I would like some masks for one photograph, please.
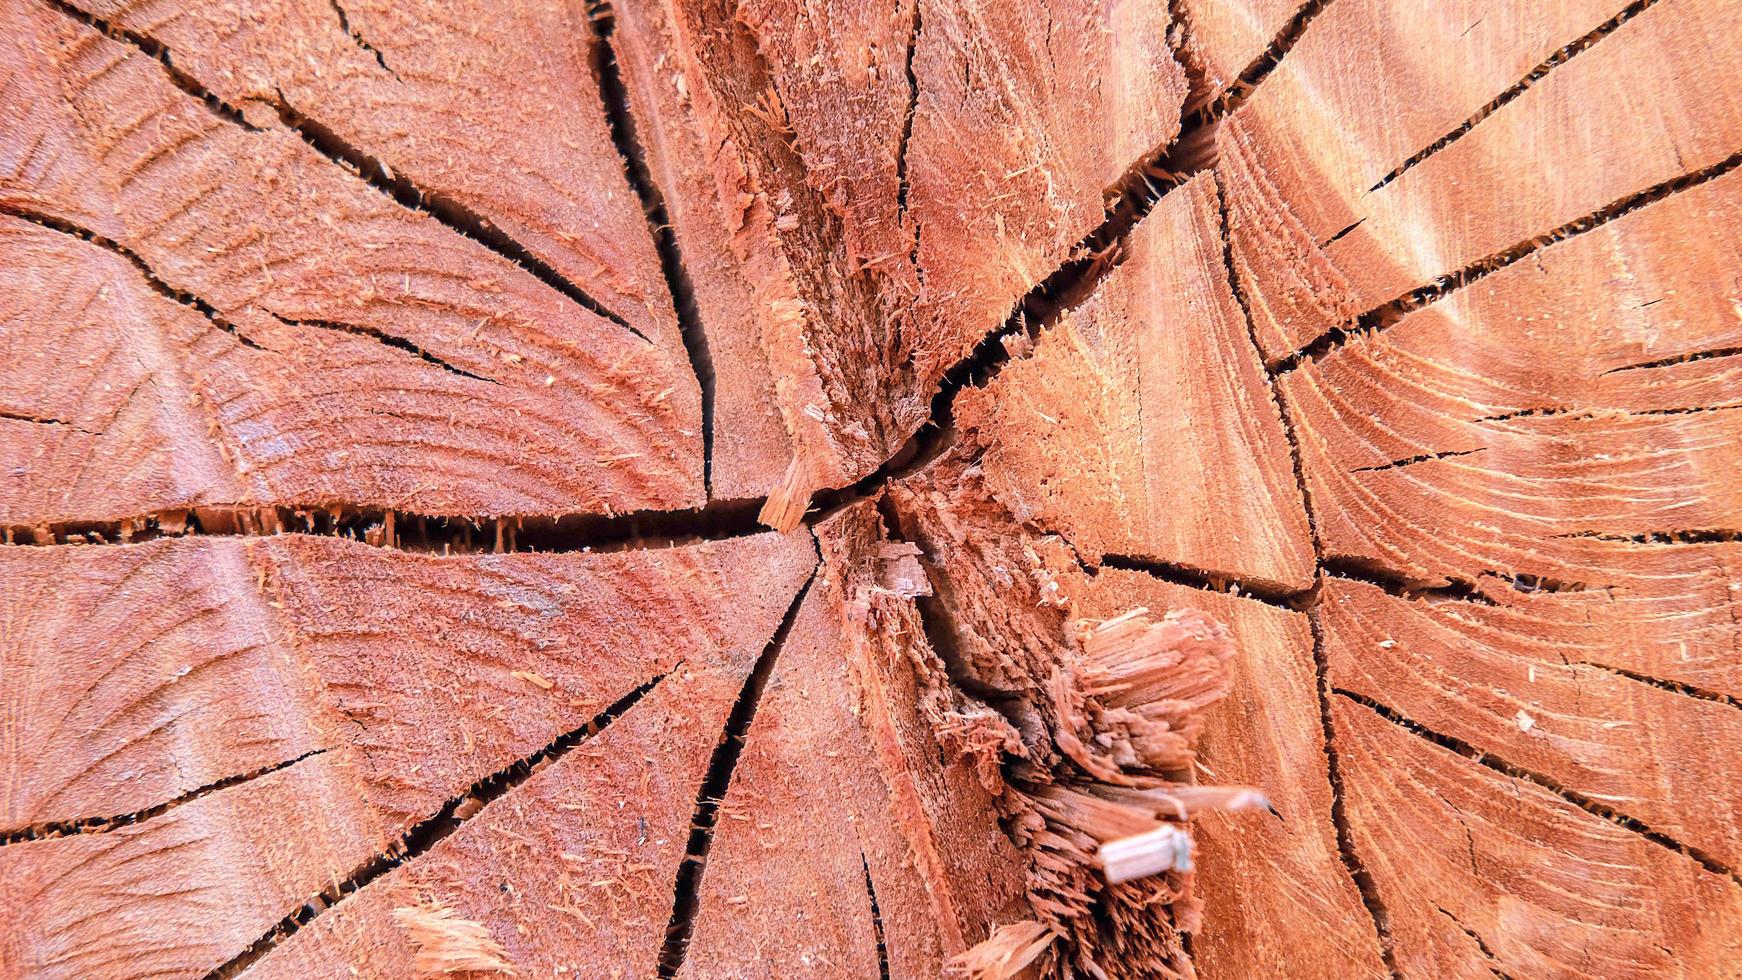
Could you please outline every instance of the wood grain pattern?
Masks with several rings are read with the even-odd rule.
[[[1733,926],[1742,910],[1742,887],[1685,857],[1566,802],[1539,786],[1495,772],[1410,734],[1363,706],[1340,697],[1331,700],[1332,719],[1343,758],[1351,827],[1389,914],[1399,967],[1410,976],[1489,976],[1491,967],[1513,975],[1617,977],[1725,975],[1734,965],[1740,938]]]
[[[1040,337],[1032,356],[1015,361],[986,387],[965,389],[957,412],[959,424],[986,445],[983,463],[992,492],[1018,517],[1063,534],[1092,562],[1107,554],[1186,565],[1212,574],[1282,589],[1304,589],[1312,582],[1312,544],[1280,417],[1241,311],[1228,287],[1214,178],[1206,173],[1168,194],[1127,240],[1128,257],[1088,299]]]
[[[737,14],[711,3],[675,2],[620,10],[623,60],[633,108],[670,201],[679,244],[712,271],[697,296],[715,353],[719,418],[738,420],[747,443],[718,461],[726,485],[779,491],[800,509],[812,490],[851,482],[895,452],[926,418],[930,393],[945,371],[1010,314],[1017,300],[1104,219],[1102,194],[1145,154],[1175,136],[1185,79],[1164,45],[1168,14],[1159,2],[1053,3],[1033,10],[957,4],[899,5],[887,14],[832,4],[756,4]],[[1008,134],[995,143],[963,141],[963,132]],[[787,444],[767,421],[777,411]]]
[[[418,976],[419,939],[400,920],[405,911],[440,908],[482,927],[517,975],[654,976],[671,901],[670,885],[684,856],[690,813],[712,746],[756,653],[742,648],[687,660],[606,729],[483,809],[435,847],[344,899],[241,975],[252,978],[295,978],[319,975]]]
[[[1505,620],[1463,603],[1412,602],[1388,596],[1373,586],[1332,580],[1326,584],[1320,609],[1330,684],[1381,702],[1433,730],[1469,743],[1596,801],[1734,867],[1742,856],[1742,798],[1738,798],[1733,748],[1742,738],[1742,710],[1732,703],[1703,699],[1652,686],[1570,657],[1566,649],[1545,649],[1533,636],[1508,634]]]
[[[1535,262],[1518,264],[1411,314],[1384,332],[1363,336],[1280,379],[1278,388],[1293,409],[1308,490],[1327,553],[1380,564],[1419,582],[1471,581],[1487,572],[1593,587],[1616,585],[1663,594],[1691,589],[1661,580],[1668,573],[1687,581],[1694,568],[1664,568],[1644,542],[1655,535],[1735,527],[1738,515],[1733,460],[1737,424],[1733,356],[1722,356],[1737,339],[1730,221],[1742,182],[1730,175],[1649,205],[1591,233],[1546,247]],[[1658,253],[1684,256],[1687,264],[1649,259]]]
[[[127,547],[7,549],[6,621],[28,622],[39,595],[13,564],[38,577],[66,569],[70,591],[104,613],[55,633],[31,631],[6,650],[5,713],[37,719],[49,755],[24,744],[7,759],[9,820],[70,821],[172,804],[167,810],[110,831],[8,845],[0,856],[18,855],[21,883],[162,825],[195,821],[197,840],[156,861],[154,874],[218,877],[215,887],[250,889],[251,912],[229,931],[188,946],[196,921],[139,936],[117,935],[112,948],[89,936],[76,943],[80,956],[137,955],[172,972],[200,975],[239,953],[281,918],[491,776],[586,725],[614,702],[656,678],[723,670],[722,691],[722,714],[815,560],[807,535],[765,535],[684,548],[591,555],[418,556],[329,539],[293,535],[251,540],[174,540]],[[18,964],[58,962],[59,918],[81,907],[83,890],[127,886],[101,868],[32,899],[41,925],[21,930],[8,955]],[[332,808],[342,822],[313,836],[307,850],[271,851],[272,837],[235,836],[233,824]],[[275,892],[246,875],[224,877],[213,869],[214,853],[242,868],[266,862],[290,884]],[[196,787],[296,759],[320,752],[279,772],[180,801]],[[317,791],[264,791],[310,769],[322,773]],[[714,721],[688,721],[704,761]],[[699,777],[670,791],[691,802]],[[112,628],[116,618],[145,619],[138,630]],[[239,672],[238,690],[212,687]]]
[[[878,976],[880,943],[888,977],[938,977],[946,961],[984,938],[995,926],[1023,917],[1024,862],[997,826],[991,800],[969,761],[947,743],[931,704],[949,689],[943,665],[924,640],[925,628],[911,599],[877,585],[878,518],[871,504],[864,502],[817,526],[826,561],[784,647],[725,799],[699,893],[700,906],[681,977],[788,975],[851,977]]]
[[[1321,334],[1408,292],[1657,184],[1714,165],[1742,146],[1742,120],[1725,88],[1742,56],[1733,4],[1668,0],[1627,21],[1589,49],[1559,65],[1445,147],[1378,187],[1394,171],[1470,119],[1566,45],[1595,30],[1624,6],[1618,3],[1469,5],[1464,16],[1419,17],[1381,2],[1337,4],[1314,22],[1274,75],[1217,136],[1230,203],[1236,269],[1250,298],[1266,360],[1282,359]]]
[[[197,978],[232,956],[373,853],[386,849],[393,836],[354,794],[355,776],[342,761],[322,754],[260,779],[198,799],[149,821],[99,834],[12,844],[0,851],[0,970],[11,976],[58,978],[147,975]]]
[[[672,302],[637,199],[609,133],[606,111],[591,62],[597,40],[584,7],[550,0],[505,5],[479,2],[415,6],[367,1],[277,0],[264,4],[140,2],[136,0],[82,0],[78,8],[164,45],[177,67],[252,120],[270,126],[285,111],[306,119],[413,184],[436,208],[453,207],[499,230],[661,346],[679,346]]]
[[[22,114],[0,182],[0,205],[53,222],[83,222],[170,292],[191,294],[233,333],[204,354],[215,360],[234,344],[283,356],[255,374],[291,373],[328,355],[361,377],[297,378],[313,391],[274,392],[268,377],[211,395],[237,428],[252,502],[321,505],[335,499],[440,514],[598,513],[697,504],[701,501],[699,392],[683,351],[657,346],[582,307],[514,264],[373,189],[280,126],[249,131],[179,90],[155,60],[45,6],[8,7],[6,112]],[[49,270],[15,270],[22,302],[52,304],[71,293],[70,317],[40,313],[25,320],[20,346],[51,343],[62,332],[92,328],[76,321],[121,273],[116,261],[69,237],[68,248],[92,253],[67,268],[37,250]],[[141,272],[115,284],[119,312],[135,331],[179,332],[152,309],[128,311]],[[21,522],[112,517],[134,503],[97,493],[87,510],[20,514]],[[127,372],[101,383],[139,385],[137,362],[96,366]],[[357,419],[355,432],[314,422]],[[85,261],[108,267],[78,272]]]

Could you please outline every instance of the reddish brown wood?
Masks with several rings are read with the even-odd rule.
[[[1742,516],[1739,7],[1723,0],[1516,2],[651,0],[480,2],[15,0],[0,9],[0,976],[1108,977],[1730,976],[1741,952]]]
[[[1508,777],[1406,733],[1361,705],[1340,697],[1331,699],[1333,719],[1346,747],[1348,797],[1357,839],[1390,910],[1399,966],[1413,973],[1480,976],[1491,968],[1534,975],[1652,976],[1666,971],[1722,975],[1735,960],[1739,938],[1734,926],[1742,896],[1733,881],[1568,803],[1529,781]]]
[[[964,391],[956,416],[964,429],[985,432],[984,466],[993,492],[1021,519],[1061,531],[1091,561],[1107,554],[1186,565],[1210,575],[1286,590],[1307,588],[1314,574],[1311,542],[1281,420],[1225,271],[1215,178],[1202,174],[1168,195],[1126,241],[1127,260],[1104,280],[1095,294],[1038,339],[1033,355],[1016,361],[985,388]]]

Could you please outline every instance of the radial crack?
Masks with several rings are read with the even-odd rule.
[[[1512,778],[1532,783],[1552,793],[1571,805],[1632,832],[1655,844],[1688,857],[1710,872],[1724,876],[1742,886],[1738,873],[1702,850],[1653,829],[1639,820],[1579,792],[1566,787],[1552,777],[1520,767],[1462,740],[1433,730],[1369,696],[1333,686],[1331,692],[1370,710],[1408,732],[1456,753],[1472,762]]]
[[[1361,314],[1345,324],[1332,328],[1297,350],[1273,361],[1269,367],[1273,377],[1295,370],[1303,364],[1322,359],[1355,338],[1380,333],[1407,315],[1556,243],[1582,235],[1661,200],[1702,185],[1742,166],[1741,150],[1708,167],[1685,173],[1616,199],[1605,206],[1544,233],[1523,240]]]
[[[537,770],[556,761],[600,733],[684,665],[680,663],[667,672],[650,679],[583,724],[563,734],[540,749],[473,783],[467,790],[447,801],[439,810],[405,832],[388,850],[364,863],[342,881],[308,900],[239,954],[207,974],[206,980],[237,976],[308,923],[398,867],[418,858],[463,827],[487,806],[525,782]],[[459,815],[463,805],[466,816]]]
[[[673,909],[659,959],[658,977],[673,978],[683,964],[699,910],[701,885],[717,819],[756,712],[783,645],[820,569],[820,565],[795,595],[776,630],[746,680],[713,753],[694,808],[686,856],[680,866],[674,890]]]
[[[1397,179],[1407,171],[1462,137],[1489,116],[1520,96],[1529,88],[1553,70],[1604,39],[1625,23],[1655,4],[1658,0],[1636,0],[1621,11],[1584,36],[1557,50],[1524,77],[1481,108],[1466,121],[1406,160],[1371,187],[1367,193],[1376,192]]]
[[[704,492],[712,498],[712,486],[716,377],[709,343],[692,282],[666,204],[666,199],[653,175],[639,136],[614,46],[616,22],[608,3],[598,4],[591,19],[595,30],[593,61],[612,141],[624,161],[627,178],[642,207],[674,307],[686,353],[700,388]]]
[[[0,832],[0,846],[27,841],[48,839],[82,834],[105,833],[140,823],[217,792],[234,787],[289,768],[305,760],[326,753],[328,748],[318,748],[280,762],[212,782],[150,807],[124,814],[36,824]]]

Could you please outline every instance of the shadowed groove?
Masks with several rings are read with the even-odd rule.
[[[416,859],[473,820],[488,805],[522,784],[545,764],[555,762],[595,736],[653,691],[664,679],[684,668],[682,663],[640,685],[588,721],[558,737],[540,749],[473,783],[467,790],[447,801],[439,810],[410,828],[386,851],[365,862],[343,880],[305,902],[240,953],[207,974],[205,980],[217,980],[238,975],[319,916],[398,867]],[[460,807],[468,807],[462,817]]]
[[[665,196],[652,175],[638,132],[614,45],[616,18],[607,1],[591,5],[591,19],[595,35],[592,49],[593,69],[598,80],[612,142],[624,162],[627,179],[640,203],[674,307],[686,353],[700,387],[704,491],[709,499],[713,498],[712,480],[716,378],[710,347],[693,286],[665,202]]]
[[[789,604],[783,619],[747,677],[709,762],[708,770],[697,795],[685,857],[680,864],[674,890],[673,909],[659,958],[658,977],[673,978],[683,965],[700,908],[700,890],[720,808],[728,792],[748,734],[780,652],[817,575],[821,573],[820,563]]]
[[[276,106],[281,122],[315,151],[407,209],[427,214],[451,231],[488,249],[589,311],[620,326],[646,342],[652,342],[623,317],[596,300],[486,218],[445,195],[423,189],[398,172],[387,168],[374,156],[346,142],[330,128],[302,114],[279,91]],[[178,89],[198,100],[222,119],[250,132],[262,131],[190,75],[174,66],[170,48],[149,35],[120,27],[82,11],[63,0],[44,0],[49,6],[119,42],[140,50],[158,62]],[[348,20],[340,10],[341,22],[348,28]]]
[[[1435,731],[1371,697],[1345,689],[1332,687],[1331,692],[1371,711],[1409,733],[1449,750],[1474,763],[1509,777],[1534,784],[1580,810],[1621,827],[1659,846],[1689,858],[1709,872],[1724,876],[1742,887],[1742,879],[1736,872],[1706,852],[1653,829],[1641,821],[1577,791],[1570,789],[1551,777],[1513,764],[1460,739]]]
[[[76,835],[106,833],[140,823],[217,792],[249,782],[291,767],[305,760],[325,753],[329,749],[319,748],[274,764],[211,782],[158,804],[125,814],[34,824],[0,832],[0,846],[35,840],[42,840]]]

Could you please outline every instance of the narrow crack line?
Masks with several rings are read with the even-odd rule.
[[[1358,228],[1366,219],[1365,215],[1340,230],[1324,241],[1319,243],[1318,248],[1323,249],[1339,241]]]
[[[1434,908],[1443,915],[1472,940],[1489,963],[1487,969],[1500,980],[1514,980],[1510,975],[1494,966],[1498,961],[1491,949],[1478,933],[1471,929],[1450,912],[1435,903]]]
[[[717,819],[763,695],[779,655],[806,597],[821,571],[822,556],[819,549],[818,565],[792,599],[779,625],[748,676],[711,757],[706,776],[697,795],[685,857],[679,869],[674,888],[673,909],[660,954],[657,976],[664,978],[675,977],[684,962],[699,910],[703,877]]]
[[[214,793],[267,776],[329,751],[325,748],[317,748],[303,753],[293,758],[214,781],[150,807],[124,814],[36,824],[0,832],[0,846],[84,834],[101,834],[138,824]]]
[[[257,350],[268,350],[244,334],[209,302],[190,292],[178,289],[162,279],[143,257],[125,245],[61,217],[40,212],[8,203],[0,203],[0,213],[79,239],[110,252],[126,260],[137,269],[151,289],[163,296],[198,312],[216,327],[229,334],[246,347]]]
[[[1583,538],[1613,542],[1664,545],[1722,543],[1742,541],[1742,529],[1730,528],[1703,528],[1660,530],[1629,535],[1596,531],[1562,532],[1552,537],[1563,539]]]
[[[1572,660],[1567,662],[1569,666],[1581,666],[1603,671],[1668,692],[1699,700],[1722,704],[1742,710],[1742,698],[1679,681],[1662,678],[1605,663],[1587,660]]]
[[[336,0],[329,0],[329,4],[338,18],[341,30],[349,36],[359,48],[372,55],[380,67],[396,79],[400,80],[396,72],[386,63],[383,53],[364,38],[360,31],[352,27],[346,9]]]
[[[259,132],[259,128],[248,122],[241,112],[204,87],[197,79],[175,66],[168,47],[150,36],[120,26],[82,10],[66,0],[43,0],[48,6],[116,41],[137,49],[159,63],[168,78],[179,90],[196,99],[209,111],[220,118],[251,132]]]
[[[1708,183],[1742,166],[1742,151],[1738,151],[1711,166],[1685,173],[1616,199],[1600,209],[1503,249],[1368,311],[1341,325],[1333,327],[1302,347],[1273,361],[1268,367],[1273,378],[1330,355],[1355,338],[1381,333],[1407,314],[1428,305],[1548,247],[1596,229],[1661,200]]]
[[[1616,417],[1661,417],[1729,411],[1742,409],[1742,400],[1731,404],[1701,405],[1655,409],[1581,408],[1570,406],[1551,406],[1516,410],[1477,418],[1469,421],[1476,424],[1510,421],[1521,418],[1560,417],[1575,421],[1583,421]]]
[[[905,221],[909,210],[910,176],[908,170],[908,153],[919,100],[920,88],[914,66],[916,53],[922,30],[922,0],[911,0],[913,7],[909,37],[904,59],[905,75],[909,89],[909,99],[898,144],[896,157],[898,222]],[[918,247],[918,230],[916,226],[915,231],[915,252]]]
[[[451,231],[478,244],[521,269],[581,307],[625,329],[647,343],[653,342],[621,315],[604,305],[485,217],[452,197],[421,187],[397,170],[339,136],[333,129],[299,111],[280,90],[276,106],[282,124],[296,134],[316,152],[362,179],[365,183],[408,210],[424,213]]]
[[[880,980],[890,980],[891,973],[884,925],[867,857],[861,849],[861,857],[865,887],[870,904],[871,917],[877,949]]]
[[[1295,427],[1294,412],[1283,391],[1272,378],[1266,377],[1266,390],[1277,413],[1289,448],[1291,467],[1306,519],[1316,567],[1322,568],[1324,549],[1315,509],[1305,471],[1299,437]],[[1220,181],[1214,180],[1218,213],[1218,228],[1223,248],[1223,274],[1240,311],[1252,355],[1262,368],[1262,347],[1259,342],[1251,305],[1235,269],[1232,246],[1228,202]]]
[[[63,427],[87,435],[101,435],[103,432],[86,429],[71,422],[63,419],[10,410],[0,409],[0,419],[6,419],[42,425]]]
[[[310,898],[237,955],[207,974],[206,980],[231,977],[241,973],[304,926],[396,868],[418,858],[476,818],[492,802],[513,791],[547,763],[553,763],[596,736],[684,666],[681,661],[666,672],[651,678],[581,725],[562,734],[543,747],[478,780],[460,794],[448,800],[441,808],[403,833],[388,849],[363,863],[341,882]],[[469,807],[466,816],[459,813],[461,806]]]
[[[295,319],[283,316],[268,309],[267,314],[288,325],[344,333],[371,339],[384,345],[410,354],[454,375],[490,384],[501,385],[497,380],[462,369],[408,340],[373,327],[322,319]]]
[[[1463,601],[1493,606],[1499,603],[1477,588],[1474,582],[1454,579],[1445,585],[1431,584],[1386,567],[1373,560],[1354,556],[1331,556],[1320,559],[1320,569],[1326,576],[1366,584],[1379,588],[1392,596],[1408,600],[1447,601]]]
[[[1331,802],[1330,815],[1338,846],[1338,855],[1368,914],[1380,956],[1392,980],[1402,980],[1390,931],[1389,913],[1372,878],[1357,853],[1345,803],[1345,791],[1330,713],[1328,660],[1317,609],[1325,579],[1325,550],[1305,471],[1298,433],[1295,428],[1292,408],[1274,379],[1266,376],[1266,388],[1281,421],[1290,454],[1291,467],[1308,526],[1316,573],[1313,587],[1291,605],[1306,612],[1312,644],[1315,696],[1319,711]],[[1248,298],[1234,270],[1228,204],[1219,180],[1215,181],[1219,228],[1223,249],[1223,273],[1241,314],[1252,354],[1262,367],[1262,352]]]
[[[627,180],[641,204],[674,308],[686,353],[700,388],[704,492],[712,500],[716,379],[709,341],[694,289],[662,191],[654,176],[639,134],[614,44],[616,19],[608,3],[600,2],[590,12],[595,35],[592,50],[593,71],[597,77],[612,142],[624,161]]]
[[[587,310],[620,326],[647,342],[652,342],[622,316],[603,305],[488,220],[457,201],[432,191],[424,190],[371,155],[343,140],[330,128],[297,111],[280,90],[276,106],[281,122],[321,155],[363,179],[366,183],[406,208],[429,215],[450,230],[477,243],[514,264]],[[190,75],[174,67],[170,48],[146,34],[121,28],[69,5],[65,0],[43,0],[52,7],[118,41],[123,42],[158,60],[178,88],[199,100],[220,117],[252,133],[262,129],[248,122],[241,112],[221,100]]]
[[[1375,472],[1401,468],[1424,462],[1472,455],[1486,451],[1486,446],[1477,449],[1421,453],[1410,457],[1392,460],[1382,464],[1352,468],[1348,473]]]
[[[1460,739],[1435,731],[1394,709],[1366,695],[1333,686],[1331,692],[1368,709],[1413,735],[1456,753],[1472,762],[1511,778],[1531,783],[1553,794],[1569,804],[1629,831],[1666,849],[1689,858],[1709,872],[1723,876],[1742,887],[1742,877],[1707,852],[1679,841],[1614,808],[1566,787],[1552,777],[1520,767]]]
[[[356,540],[409,553],[466,554],[501,552],[573,553],[663,549],[769,533],[757,520],[762,499],[716,500],[698,509],[641,511],[617,515],[580,514],[505,516],[435,515],[332,501],[280,506],[220,505],[173,509],[105,521],[74,521],[0,526],[8,547],[124,545],[171,537],[250,538],[283,534]]]
[[[1374,193],[1396,180],[1404,173],[1465,135],[1485,119],[1515,99],[1553,70],[1595,45],[1633,18],[1655,4],[1658,0],[1636,0],[1585,35],[1557,50],[1520,80],[1508,88],[1461,124],[1406,160],[1379,180],[1366,193]]]
[[[1709,349],[1621,366],[1604,371],[1600,377],[1628,371],[1651,369],[1672,366],[1683,363],[1742,355],[1742,345]]]
[[[1237,574],[1201,568],[1183,563],[1119,554],[1104,554],[1100,560],[1101,567],[1139,572],[1169,583],[1202,591],[1246,598],[1280,608],[1297,612],[1303,610],[1316,594],[1314,587],[1290,588],[1279,583],[1244,578]]]
[[[1395,946],[1391,933],[1389,912],[1372,877],[1358,856],[1345,800],[1346,794],[1339,755],[1336,749],[1330,706],[1331,688],[1323,630],[1317,610],[1308,611],[1315,676],[1329,781],[1331,785],[1331,815],[1340,856],[1348,875],[1355,885],[1375,929],[1382,959],[1392,980],[1401,980],[1402,975],[1396,959]]]
[[[1332,0],[1309,0],[1296,11],[1268,46],[1215,98],[1198,110],[1195,118],[1201,123],[1207,124],[1224,118],[1242,105],[1275,69],[1290,50],[1297,44],[1313,21],[1330,4]]]

